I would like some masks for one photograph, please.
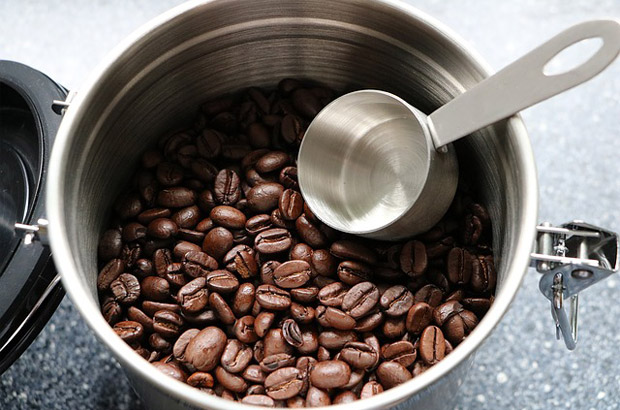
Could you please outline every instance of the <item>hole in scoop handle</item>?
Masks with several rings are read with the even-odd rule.
[[[570,27],[516,61],[432,113],[429,117],[429,125],[435,146],[439,148],[486,126],[508,117],[524,109],[573,87],[593,77],[613,62],[620,52],[620,23],[615,20],[596,20],[586,22]],[[602,45],[594,55],[582,64],[566,72],[555,75],[545,75],[543,71],[546,64],[563,50],[583,40],[600,37]]]

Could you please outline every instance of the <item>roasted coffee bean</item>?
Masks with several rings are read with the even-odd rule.
[[[318,275],[329,276],[333,275],[337,268],[337,262],[335,258],[330,254],[328,250],[324,249],[314,250],[312,254],[311,267]]]
[[[313,249],[304,243],[296,243],[291,249],[289,253],[289,259],[294,260],[304,261],[311,265]]]
[[[349,342],[358,341],[357,333],[351,330],[345,331],[346,330],[326,329],[319,334],[319,345],[331,350],[334,349],[341,349]]]
[[[98,254],[100,261],[107,262],[112,259],[119,257],[122,249],[122,243],[121,232],[116,229],[108,229],[102,236],[99,241],[98,250]]]
[[[242,393],[246,391],[248,386],[244,379],[227,371],[222,367],[218,366],[215,370],[215,376],[218,382],[225,388],[233,392],[238,393]]]
[[[190,206],[194,204],[196,200],[196,196],[195,192],[187,188],[183,187],[170,187],[161,190],[158,194],[157,199],[157,204],[163,207],[177,208],[181,208]]]
[[[138,240],[146,236],[146,227],[139,223],[135,222],[131,222],[124,227],[122,231],[122,240],[126,242],[130,242]]]
[[[253,343],[258,340],[258,336],[254,329],[254,323],[255,319],[254,316],[246,315],[235,321],[233,332],[240,341],[244,343]]]
[[[218,205],[215,196],[211,190],[205,190],[200,193],[197,200],[197,203],[199,207],[204,213],[208,214],[214,207]],[[203,231],[200,229],[198,229],[198,225],[196,230]]]
[[[330,248],[330,252],[335,256],[341,259],[350,259],[369,264],[373,264],[377,262],[377,256],[375,252],[361,243],[356,241],[348,240],[340,240],[333,243]]]
[[[400,256],[400,267],[408,276],[415,277],[422,275],[425,271],[428,265],[428,263],[425,245],[421,241],[412,240],[403,245]]]
[[[170,285],[166,279],[156,276],[148,276],[143,279],[140,286],[143,297],[150,300],[157,301],[163,301],[167,300],[170,295]]]
[[[262,174],[278,171],[288,164],[290,161],[290,157],[287,153],[280,151],[273,151],[264,155],[256,161],[255,167],[258,172]]]
[[[184,363],[186,363],[185,353],[190,341],[200,332],[198,329],[190,329],[182,333],[176,341],[173,346],[173,356],[178,360]]]
[[[494,290],[496,282],[496,273],[492,256],[478,256],[477,258],[473,258],[471,280],[470,287],[476,292],[485,293]]]
[[[383,324],[383,334],[388,338],[392,339],[396,339],[402,337],[406,332],[406,323],[404,318],[396,317],[388,317]]]
[[[298,233],[302,240],[310,246],[314,248],[324,248],[327,244],[327,239],[323,232],[319,228],[316,223],[310,220],[304,213],[296,219],[295,224]]]
[[[356,325],[353,329],[359,332],[368,332],[372,331],[382,324],[384,319],[384,314],[380,310],[372,311],[365,316],[357,319]]]
[[[417,352],[414,346],[411,342],[405,341],[398,341],[393,343],[382,346],[381,353],[382,358],[386,361],[393,361],[397,362],[403,366],[407,368],[411,366],[415,361],[417,357]]]
[[[265,351],[265,356],[270,356],[276,354],[283,353],[292,354],[294,350],[292,346],[287,343],[283,332],[281,328],[276,328],[268,331],[264,339],[265,345],[264,347]]]
[[[348,292],[349,292],[350,288],[341,282],[335,282],[320,289],[318,293],[318,299],[320,303],[326,306],[338,307],[342,306],[344,299]]]
[[[372,279],[372,272],[371,268],[367,265],[363,263],[352,261],[344,261],[339,264],[337,270],[337,274],[340,280],[346,284],[352,286],[362,282],[368,281]]]
[[[168,265],[166,269],[166,273],[164,277],[173,287],[178,288],[185,286],[187,284],[187,280],[182,272],[183,268],[181,263],[173,263]]]
[[[284,190],[283,186],[278,183],[272,182],[264,182],[266,183],[261,183],[251,188],[247,195],[248,204],[254,212],[261,213],[271,212],[273,209],[278,207],[279,199]]]
[[[210,388],[214,386],[214,380],[211,374],[204,372],[195,372],[187,378],[187,383],[193,387],[206,388]]]
[[[279,177],[279,181],[285,188],[290,189],[298,190],[299,188],[297,173],[297,168],[294,166],[288,166],[283,168],[280,172]]]
[[[428,326],[423,332],[420,338],[419,351],[420,356],[426,365],[432,365],[443,359],[445,355],[445,340],[441,329],[435,326]]]
[[[149,337],[149,345],[155,350],[161,352],[165,352],[169,351],[172,347],[170,343],[157,333],[152,333]]]
[[[241,195],[240,181],[239,177],[235,171],[231,169],[222,169],[217,175],[215,179],[213,192],[215,200],[220,204],[225,205],[233,205],[240,199]]]
[[[252,349],[246,345],[235,339],[231,339],[227,342],[221,357],[221,366],[230,373],[240,373],[247,367],[252,359]]]
[[[114,209],[121,220],[125,220],[133,218],[137,216],[143,210],[143,206],[138,195],[135,193],[131,193],[123,196],[119,197],[114,205]]]
[[[216,292],[212,292],[209,296],[209,305],[214,311],[217,317],[220,321],[226,325],[230,325],[235,324],[236,318],[232,310],[224,298],[220,294]]]
[[[339,309],[332,307],[327,307],[323,316],[329,327],[341,330],[351,330],[356,326],[356,322],[354,318],[348,314]]]
[[[255,253],[253,249],[246,245],[237,245],[230,250],[223,258],[223,262],[228,270],[239,275],[241,278],[246,279],[256,276],[259,270],[255,257]]]
[[[359,318],[364,316],[376,306],[379,300],[379,290],[372,282],[363,282],[354,286],[347,292],[342,301],[342,309],[354,318]]]
[[[294,347],[300,347],[303,343],[301,331],[297,323],[292,319],[288,319],[283,322],[282,327],[282,332],[283,336],[287,343]]]
[[[249,283],[242,283],[237,290],[234,295],[231,307],[236,316],[242,316],[246,314],[251,311],[253,305],[255,300],[255,288],[253,284]]]
[[[196,251],[190,251],[183,256],[182,261],[183,271],[188,275],[195,278],[207,276],[209,272],[217,269],[218,265],[216,260],[204,252]]]
[[[297,116],[292,114],[288,114],[283,117],[280,126],[280,133],[285,142],[291,145],[296,144],[300,144],[303,138],[305,130],[301,119]]]
[[[178,260],[182,260],[187,253],[192,252],[199,252],[203,249],[201,247],[193,243],[186,241],[178,241],[174,247],[173,252],[173,256]]]
[[[409,310],[406,320],[406,326],[408,331],[414,334],[419,334],[429,325],[433,318],[433,308],[429,304],[422,302],[418,302],[413,305]]]
[[[262,338],[266,335],[268,330],[270,329],[274,322],[275,318],[275,314],[270,312],[260,312],[256,317],[254,323],[254,329],[257,335]]]
[[[380,303],[385,312],[388,316],[397,317],[407,314],[409,310],[414,304],[414,295],[405,287],[398,284],[387,289],[382,295],[380,299]]]
[[[135,302],[139,298],[141,290],[140,284],[135,276],[127,273],[123,273],[110,284],[110,289],[114,297],[119,303],[128,304]]]
[[[290,293],[273,285],[260,285],[256,291],[256,301],[264,308],[270,310],[287,310],[291,304],[291,300]]]
[[[204,309],[208,303],[208,292],[205,288],[206,284],[206,279],[203,277],[199,277],[189,282],[178,291],[177,296],[177,301],[181,306],[183,312],[191,314],[194,314]]]
[[[160,361],[158,362],[153,362],[152,364],[156,369],[164,374],[177,380],[183,382],[187,381],[187,374],[180,368],[169,363]]]
[[[202,245],[202,249],[211,256],[217,260],[221,260],[233,246],[233,234],[227,229],[223,227],[217,227],[210,230],[206,235]]]
[[[219,225],[229,229],[240,229],[245,228],[246,218],[244,214],[240,211],[233,207],[225,205],[216,206],[216,207],[212,209],[209,216],[213,222]]]
[[[302,342],[301,346],[297,347],[297,351],[301,354],[315,354],[319,348],[318,334],[316,330],[312,327],[305,325],[300,326]]]
[[[125,268],[125,263],[120,259],[112,259],[102,268],[98,276],[97,281],[97,290],[102,291],[108,290],[110,286],[123,272]]]
[[[159,183],[164,186],[169,187],[174,186],[180,184],[183,179],[184,175],[183,169],[179,165],[169,162],[164,161],[164,162],[159,163],[156,169],[156,176]]]
[[[462,248],[454,248],[448,253],[447,264],[448,279],[455,284],[461,285],[469,283],[471,277],[473,260],[471,254],[466,250]]]
[[[293,355],[286,353],[277,353],[270,355],[266,355],[262,361],[259,364],[262,370],[268,373],[270,373],[278,369],[291,366],[295,363],[295,358]]]
[[[411,373],[403,366],[400,363],[392,361],[387,361],[380,364],[376,371],[377,376],[383,387],[387,389],[397,386],[411,379],[412,377]]]
[[[292,238],[290,232],[285,229],[279,228],[273,228],[259,233],[256,237],[254,244],[256,249],[263,254],[272,254],[282,252],[288,250],[292,245]]]
[[[157,249],[153,255],[153,260],[156,274],[162,278],[166,273],[167,268],[172,262],[173,264],[173,259],[172,254],[169,249]]]
[[[305,402],[306,407],[318,407],[327,406],[331,404],[331,400],[328,393],[323,390],[313,386],[310,386],[307,393],[306,398],[306,404]]]
[[[121,317],[122,313],[122,309],[120,305],[116,301],[113,297],[107,296],[103,301],[101,309],[105,320],[111,325],[113,325],[118,322]]]
[[[255,394],[249,394],[240,400],[241,403],[254,406],[267,407],[275,407],[275,401],[270,397],[266,395],[253,393]],[[249,387],[247,392],[249,393]]]
[[[162,336],[166,338],[171,339],[176,337],[180,334],[180,330],[184,323],[182,317],[178,314],[174,312],[167,310],[160,310],[154,314],[153,319],[153,327],[154,331],[158,333]]]
[[[275,285],[274,276],[274,272],[280,264],[280,262],[274,261],[268,261],[263,264],[260,269],[260,275],[262,283],[270,285]]]
[[[275,284],[283,288],[296,288],[301,287],[310,279],[311,275],[310,264],[301,260],[293,260],[281,264],[274,272],[274,280]]]
[[[483,316],[487,312],[491,305],[491,300],[486,298],[463,298],[462,303],[464,307],[473,312],[478,316]]]
[[[170,218],[179,228],[192,229],[199,222],[200,214],[200,210],[196,205],[184,208],[174,213]]]
[[[246,231],[251,235],[255,235],[261,232],[272,228],[273,226],[270,219],[270,216],[266,214],[259,214],[247,219],[245,226]]]
[[[362,342],[348,342],[341,351],[340,354],[341,359],[346,362],[352,367],[358,369],[367,369],[376,365],[379,359],[379,353],[371,346]]]
[[[262,384],[265,380],[266,376],[265,372],[261,369],[259,365],[252,364],[243,369],[242,377],[250,382]]]
[[[157,311],[162,310],[167,310],[172,311],[176,313],[182,313],[179,305],[175,303],[166,303],[148,300],[142,301],[142,308],[145,313],[150,316],[153,316]]]
[[[200,371],[210,371],[214,369],[219,362],[226,345],[227,338],[225,333],[217,327],[211,326],[202,330],[190,340],[185,350],[185,360],[195,368]]]
[[[310,303],[314,302],[317,298],[319,291],[318,287],[306,287],[302,288],[291,289],[290,294],[294,300],[300,303]]]
[[[459,314],[464,310],[462,305],[457,301],[452,300],[444,303],[434,309],[433,314],[433,318],[435,322],[438,326],[441,326],[453,316]]]
[[[196,144],[199,154],[203,157],[208,159],[212,159],[216,158],[220,155],[221,151],[222,141],[224,139],[224,135],[217,131],[212,129],[205,129],[198,137],[196,140]]]
[[[383,392],[384,391],[383,387],[379,382],[375,381],[370,381],[366,383],[365,383],[360,393],[360,399],[364,399],[369,398]]]
[[[299,394],[303,386],[303,382],[301,372],[295,367],[286,367],[276,370],[267,376],[264,383],[266,392],[271,398],[279,400],[289,399]]]
[[[357,400],[358,398],[356,394],[351,391],[343,391],[336,396],[332,402],[333,405],[340,404],[351,403]]]
[[[310,382],[316,387],[326,389],[336,388],[344,386],[349,380],[351,374],[351,370],[348,364],[342,361],[336,360],[330,360],[326,361],[318,362],[310,372]]]
[[[315,309],[312,307],[299,304],[300,303],[292,302],[290,309],[291,317],[297,322],[301,324],[308,324],[312,322],[315,318]]]
[[[436,307],[440,304],[443,297],[443,293],[439,288],[434,285],[429,284],[424,286],[417,291],[414,296],[415,303],[424,302],[428,304],[432,307]]]
[[[142,338],[144,332],[143,327],[140,323],[133,321],[123,321],[115,324],[113,328],[117,335],[127,343],[132,343],[137,341]]]
[[[303,210],[303,206],[304,202],[300,193],[291,189],[285,189],[279,199],[278,207],[282,216],[285,220],[295,220],[302,214]]]
[[[428,259],[432,259],[442,257],[446,255],[454,246],[455,242],[454,237],[449,236],[440,240],[426,245],[426,250]]]

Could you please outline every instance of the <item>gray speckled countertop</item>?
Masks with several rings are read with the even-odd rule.
[[[510,311],[477,355],[472,371],[459,393],[457,409],[543,409],[560,408],[583,409],[617,409],[620,405],[620,362],[617,353],[620,342],[620,304],[615,294],[620,290],[620,278],[612,278],[584,293],[581,303],[580,341],[576,351],[569,353],[560,342],[554,341],[554,330],[546,300],[538,291],[538,274],[532,271],[528,275]],[[522,113],[532,140],[538,166],[541,198],[539,219],[559,223],[579,218],[620,232],[620,160],[620,60],[591,82]],[[139,25],[180,2],[176,0],[68,0],[64,1],[2,0],[0,4],[0,59],[16,60],[38,69],[71,89],[79,89],[86,76],[112,47]],[[83,322],[69,299],[65,298],[50,322],[29,349],[0,379],[0,409],[51,409],[140,409],[139,401],[126,382],[120,368]],[[620,17],[620,0],[408,0],[414,5],[441,20],[470,42],[496,70],[571,24],[596,17]]]

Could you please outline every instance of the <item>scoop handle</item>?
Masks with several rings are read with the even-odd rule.
[[[593,77],[609,65],[620,54],[620,23],[615,20],[595,20],[578,24],[569,28],[477,85],[454,99],[431,114],[428,123],[434,143],[437,149],[486,126],[513,115],[521,110],[573,87]],[[600,37],[603,43],[596,53],[584,63],[566,72],[547,76],[543,71],[546,64],[563,50],[583,40]]]

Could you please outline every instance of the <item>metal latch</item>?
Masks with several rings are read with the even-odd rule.
[[[45,246],[49,245],[48,232],[48,221],[45,219],[38,219],[37,224],[30,225],[28,224],[15,223],[14,228],[15,232],[23,238],[25,244],[28,245],[32,244],[34,241],[38,241]]]
[[[535,249],[531,256],[531,263],[542,275],[538,288],[551,303],[551,311],[556,327],[556,336],[559,341],[561,334],[568,349],[573,350],[576,346],[578,334],[578,293],[617,272],[619,267],[619,239],[616,233],[579,221],[574,221],[557,227],[545,222],[537,227],[538,234]],[[565,311],[564,304],[565,299],[570,299],[570,314]]]
[[[64,101],[60,100],[53,100],[52,104],[52,108],[54,112],[60,115],[64,115],[66,111],[77,94],[77,92],[75,91],[70,91]]]

